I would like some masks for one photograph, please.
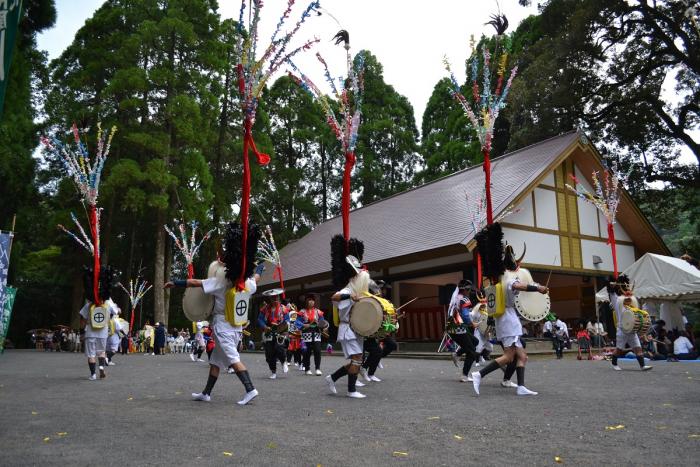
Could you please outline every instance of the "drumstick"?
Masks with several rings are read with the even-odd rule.
[[[395,309],[395,312],[397,312],[402,308],[406,306],[420,298],[421,297],[416,297],[414,298],[408,302]]]
[[[547,289],[551,278],[551,277],[553,270],[553,269],[554,268],[550,269],[549,275],[545,286]],[[555,255],[553,263],[553,267],[556,261],[558,255]]]

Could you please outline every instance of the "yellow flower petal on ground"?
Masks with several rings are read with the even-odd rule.
[[[554,459],[555,462],[558,463],[562,463],[563,461],[561,457],[557,456],[555,456]]]
[[[49,442],[50,441],[50,437],[46,437],[42,440],[45,442]]]
[[[32,410],[31,415],[38,415],[38,412],[34,411],[33,412]]]
[[[618,425],[611,426],[607,426],[606,425],[605,430],[611,431],[623,429],[625,428],[625,425],[620,424]]]
[[[454,438],[457,440],[463,440],[464,438],[462,436],[458,435],[454,435]]]
[[[438,416],[434,416],[432,417],[428,417],[427,420],[438,420],[441,418]]]
[[[65,436],[69,433],[67,432],[58,432],[55,434],[60,437]]]
[[[234,454],[231,452],[224,451],[223,454],[225,456],[231,456]]]
[[[393,457],[406,457],[408,456],[408,452],[398,451],[394,451],[392,454]]]

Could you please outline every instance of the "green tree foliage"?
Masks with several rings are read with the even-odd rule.
[[[46,55],[37,49],[36,34],[54,25],[56,13],[53,0],[32,0],[24,2],[25,14],[19,28],[8,79],[4,113],[0,123],[0,201],[0,229],[10,229],[12,217],[24,206],[35,198],[36,190],[32,182],[34,175],[34,162],[32,158],[32,151],[36,144],[35,139],[39,127],[34,121],[37,116],[35,101],[41,99],[42,91],[46,84]]]
[[[451,86],[449,79],[445,78],[437,83],[429,100],[423,115],[421,153],[424,159],[425,168],[420,174],[422,180],[429,181],[444,175],[452,173],[478,163],[483,160],[478,139],[462,108],[450,94]]]
[[[78,195],[56,161],[31,158],[37,144],[37,117],[45,117],[48,130],[63,131],[74,122],[94,138],[97,121],[119,127],[104,174],[101,192],[103,258],[119,270],[124,281],[140,272],[156,287],[145,299],[142,318],[187,326],[180,308],[181,290],[171,300],[159,285],[173,274],[182,274],[182,266],[172,264],[176,253],[162,226],[176,219],[198,220],[206,231],[234,219],[241,198],[242,120],[236,80],[235,21],[219,19],[215,0],[109,0],[79,30],[70,46],[47,69],[45,56],[35,49],[35,33],[53,24],[55,11],[52,0],[30,0],[13,64],[0,135],[0,228],[8,229],[13,213],[18,213],[17,235],[13,250],[11,282],[20,287],[14,317],[11,338],[23,337],[27,327],[69,322],[83,300],[80,269],[90,256],[56,228],[56,224],[70,225],[71,210],[86,224]],[[698,155],[692,130],[698,128],[698,40],[681,8],[682,2],[658,1],[653,4],[634,0],[548,0],[541,3],[539,14],[526,19],[511,34],[511,65],[517,61],[521,70],[496,126],[492,154],[496,156],[579,126],[590,133],[607,157],[617,159],[623,169],[635,165],[628,188],[675,253],[699,254],[697,165],[678,165],[677,144],[684,144]],[[339,213],[343,156],[318,104],[284,75],[263,92],[253,132],[258,149],[273,156],[269,167],[252,166],[252,220],[272,226],[279,247],[309,232],[317,224]],[[365,92],[352,186],[357,204],[366,204],[483,161],[478,141],[460,106],[451,98],[447,79],[437,82],[423,116],[420,147],[413,110],[407,99],[383,79],[382,64],[365,50]],[[215,253],[215,240],[206,243],[194,267],[201,278]],[[660,90],[678,77],[675,101]],[[495,37],[482,37],[476,49],[497,47]],[[128,309],[123,293],[114,292],[123,309]],[[47,297],[51,297],[51,313],[43,313]]]
[[[51,121],[64,126],[73,119],[92,128],[97,120],[117,124],[120,130],[114,144],[102,199],[105,210],[105,257],[109,258],[110,239],[129,235],[124,220],[135,213],[145,215],[138,227],[153,232],[153,282],[160,283],[169,275],[170,249],[162,226],[174,217],[207,221],[212,203],[212,177],[205,152],[214,141],[222,84],[211,77],[226,74],[225,48],[219,40],[222,26],[210,1],[172,1],[165,3],[154,0],[140,2],[117,1],[105,3],[76,35],[75,41],[52,65],[54,87],[47,108]],[[159,286],[154,291],[155,320],[167,322],[167,297]],[[132,271],[134,258],[130,255],[129,264],[123,264],[125,271]]]
[[[283,244],[308,232],[312,226],[321,222],[322,209],[319,209],[318,196],[320,188],[318,176],[323,169],[320,153],[320,138],[329,134],[321,107],[314,102],[311,96],[301,88],[290,78],[285,76],[277,80],[272,86],[266,99],[270,121],[270,134],[275,150],[275,156],[272,160],[266,180],[265,194],[260,203],[273,221],[274,230],[280,233],[278,241]]]
[[[356,153],[358,160],[358,168],[355,178],[355,185],[361,190],[360,201],[365,204],[378,200],[407,188],[411,185],[412,179],[420,160],[417,150],[418,132],[416,127],[413,109],[406,97],[396,92],[392,86],[384,82],[382,65],[378,62],[377,58],[368,51],[363,51],[365,58],[365,91],[362,107],[362,122],[360,128]]]
[[[520,77],[514,84],[511,96],[511,105],[503,115],[511,124],[509,148],[515,149],[577,127],[583,128],[604,141],[607,150],[625,154],[642,165],[647,181],[659,180],[679,185],[698,185],[697,165],[685,166],[677,164],[677,145],[686,145],[698,159],[700,151],[692,132],[700,127],[698,103],[700,99],[700,37],[686,13],[685,3],[676,1],[655,2],[614,0],[550,0],[541,6],[541,13],[522,22],[513,35],[513,41],[521,69]],[[664,91],[664,86],[675,81],[675,89]]]

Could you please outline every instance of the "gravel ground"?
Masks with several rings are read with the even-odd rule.
[[[414,465],[547,465],[559,462],[574,465],[696,465],[700,456],[700,363],[656,363],[653,371],[640,373],[635,360],[621,361],[625,371],[614,373],[607,362],[531,358],[527,373],[527,386],[541,393],[536,397],[516,397],[513,389],[500,388],[500,372],[485,377],[480,397],[475,396],[470,383],[459,383],[454,366],[448,361],[389,358],[377,375],[385,380],[361,389],[368,397],[364,401],[329,395],[322,377],[303,375],[292,367],[288,376],[270,380],[262,354],[242,354],[260,395],[249,407],[236,406],[244,388],[234,375],[221,375],[210,403],[189,401],[191,392],[202,390],[209,366],[191,362],[186,355],[147,356],[141,355],[117,356],[106,380],[88,382],[88,367],[82,354],[8,351],[0,357],[0,465],[264,465],[319,466]],[[323,357],[323,369],[333,371],[343,362],[339,357]],[[344,394],[344,379],[338,385]]]

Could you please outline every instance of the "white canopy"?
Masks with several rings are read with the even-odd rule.
[[[647,253],[625,270],[624,272],[629,278],[634,287],[634,294],[637,298],[656,301],[667,301],[689,303],[700,302],[700,270],[681,259],[657,254]],[[607,291],[603,288],[596,295],[596,301],[608,301]]]

